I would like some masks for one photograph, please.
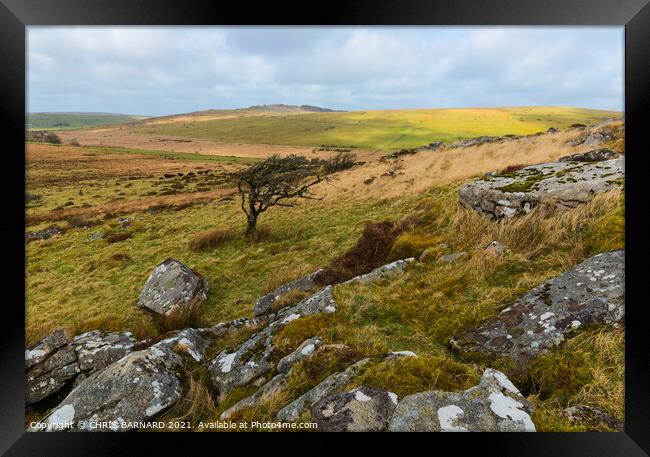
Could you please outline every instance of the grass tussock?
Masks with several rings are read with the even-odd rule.
[[[470,364],[464,364],[453,360],[446,354],[435,355],[431,354],[414,357],[401,357],[380,362],[369,367],[348,387],[369,386],[394,392],[401,398],[415,393],[434,389],[438,390],[453,391],[464,390],[477,384],[480,378],[480,371],[478,367]]]
[[[107,243],[111,244],[123,241],[132,238],[133,234],[129,231],[119,231],[121,232],[116,232],[108,234],[104,237]]]
[[[190,240],[189,245],[190,250],[195,252],[208,251],[212,251],[226,242],[232,240],[235,236],[235,231],[231,228],[218,228],[214,229],[206,230],[197,234]]]
[[[164,419],[165,423],[174,422],[188,422],[195,427],[201,422],[213,420],[217,411],[217,407],[213,398],[210,390],[203,380],[198,374],[190,373],[186,382],[186,394],[168,411],[164,415]],[[170,427],[169,431],[183,431],[185,430]]]
[[[190,327],[191,328],[199,328],[207,326],[207,324],[204,318],[206,307],[205,302],[198,304],[191,304],[168,314],[156,315],[153,318],[153,322],[160,335],[173,330],[178,330]]]
[[[298,264],[293,268],[289,270],[280,270],[271,273],[265,281],[262,289],[262,293],[266,294],[271,292],[283,285],[293,281],[309,273],[307,265],[301,264],[303,265]]]

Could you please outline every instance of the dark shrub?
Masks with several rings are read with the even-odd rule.
[[[105,240],[109,243],[114,243],[123,241],[127,239],[132,238],[132,233],[127,231],[123,232],[117,232],[109,234],[105,236]]]
[[[514,172],[519,170],[525,167],[525,165],[521,164],[513,164],[515,165],[510,165],[500,171],[500,174],[506,174]]]
[[[356,162],[356,155],[350,152],[339,152],[333,157],[323,162],[324,171],[329,174],[348,169],[352,168]]]
[[[52,144],[62,144],[60,137],[56,134],[52,132],[48,132],[43,138],[44,142]]]
[[[316,278],[320,284],[335,284],[367,272],[384,264],[390,252],[393,243],[398,235],[392,222],[386,221],[367,223],[356,245],[339,257],[333,260],[327,268]]]

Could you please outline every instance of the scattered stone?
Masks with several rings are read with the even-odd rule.
[[[330,395],[323,398],[311,407],[312,420],[317,424],[319,431],[330,432],[339,432],[348,431],[352,432],[375,431],[381,431],[385,430],[398,403],[398,398],[396,394],[375,388],[362,386],[351,391]]]
[[[405,350],[403,351],[399,351],[389,352],[388,355],[388,359],[394,359],[404,357],[417,357],[417,354],[411,351]]]
[[[277,370],[281,373],[288,373],[295,364],[312,354],[316,348],[320,346],[322,342],[321,338],[317,336],[304,341],[295,351],[282,358],[277,365]]]
[[[70,343],[75,350],[80,369],[87,374],[91,374],[105,367],[118,360],[132,351],[136,341],[130,332],[121,332],[105,333],[105,334],[98,330],[82,334],[74,338]]]
[[[559,129],[552,127],[550,127],[547,131],[547,133],[556,133],[560,130]]]
[[[440,262],[449,263],[453,263],[460,260],[463,260],[469,257],[468,253],[466,252],[457,252],[459,253],[454,253],[441,256],[439,260]]]
[[[276,416],[279,421],[288,422],[293,422],[297,420],[302,412],[310,406],[346,384],[356,375],[359,369],[371,359],[362,359],[349,367],[342,372],[335,373],[326,378],[319,384],[281,409]]]
[[[448,432],[462,432],[466,431],[487,432],[532,432],[536,431],[531,418],[532,406],[504,374],[488,367],[484,372],[479,384],[467,390],[459,392],[447,392],[436,390],[418,393],[406,397],[399,402],[390,422],[389,431]]]
[[[394,275],[402,272],[407,265],[416,259],[413,257],[395,261],[377,268],[368,273],[355,277],[343,283],[343,284],[356,283],[367,284],[378,280],[387,278]]]
[[[104,232],[100,231],[96,231],[98,232],[94,232],[89,235],[89,239],[94,240],[92,241],[101,240],[104,236]]]
[[[177,260],[167,259],[156,267],[149,277],[142,291],[139,302],[139,306],[159,314],[169,315],[173,312],[187,309],[200,304],[207,298],[208,288],[208,283],[206,279]]]
[[[273,303],[279,299],[285,294],[294,290],[307,291],[316,286],[315,278],[323,271],[322,269],[290,282],[282,285],[257,300],[254,306],[254,314],[256,317],[266,314],[271,310]]]
[[[25,401],[26,405],[30,405],[46,398],[62,389],[70,380],[81,372],[74,349],[70,346],[68,338],[64,331],[60,330],[45,337],[34,346],[25,351],[25,368],[26,386]]]
[[[462,205],[494,218],[510,217],[530,212],[534,207],[541,205],[558,210],[570,209],[590,201],[596,194],[622,185],[624,177],[624,157],[595,163],[581,162],[553,162],[529,166],[513,172],[480,179],[464,185],[459,189],[459,200]]]
[[[62,422],[83,423],[80,429],[92,431],[92,423],[104,421],[115,424],[114,431],[126,431],[118,425],[122,422],[138,422],[150,420],[171,406],[182,397],[182,385],[177,373],[183,368],[184,360],[176,351],[181,349],[201,360],[204,355],[202,351],[207,344],[193,329],[187,329],[144,350],[133,352],[87,378],[67,396],[59,406],[46,418],[45,422],[51,430]]]
[[[612,430],[622,432],[624,431],[624,423],[601,409],[589,406],[580,405],[570,407],[564,410],[564,415],[573,422],[586,426],[594,430]]]
[[[477,328],[471,329],[451,341],[452,346],[462,351],[474,351],[511,357],[522,367],[535,356],[562,342],[567,334],[578,328],[597,323],[615,324],[624,320],[624,250],[618,250],[597,255],[582,262],[569,271],[534,288],[517,301]]]
[[[610,149],[603,148],[581,153],[573,154],[559,158],[558,161],[563,162],[600,162],[608,160],[615,159],[622,157],[622,155]]]
[[[507,250],[507,249],[503,244],[496,240],[491,242],[483,248],[488,253],[499,255],[500,255],[504,254]]]
[[[26,242],[29,242],[37,240],[45,240],[50,238],[56,235],[62,234],[64,232],[62,230],[56,227],[50,227],[39,231],[31,232],[26,232],[25,236]]]

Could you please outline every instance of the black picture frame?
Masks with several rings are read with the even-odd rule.
[[[13,456],[92,455],[136,454],[135,445],[155,441],[171,450],[169,434],[142,434],[24,433],[24,305],[25,284],[24,203],[20,190],[25,186],[24,166],[25,84],[25,27],[32,25],[398,25],[625,25],[626,211],[626,403],[625,433],[462,434],[425,435],[419,451],[412,445],[404,448],[409,452],[441,452],[450,445],[455,455],[462,455],[468,446],[479,446],[486,455],[579,456],[640,456],[650,454],[650,366],[645,336],[647,321],[643,320],[646,259],[650,258],[650,226],[644,218],[648,206],[645,199],[649,157],[646,136],[650,94],[650,0],[472,0],[328,1],[319,5],[280,5],[275,2],[256,3],[195,0],[97,0],[0,0],[0,110],[2,114],[3,186],[3,213],[0,224],[3,244],[9,255],[5,260],[2,316],[5,324],[0,336],[0,409],[3,413],[0,431],[0,453]],[[242,443],[239,452],[252,453],[255,442],[273,448],[270,438],[241,440],[233,434],[222,434],[213,452],[224,452],[223,440]],[[383,443],[387,438],[412,443],[413,436],[384,434],[381,438],[361,436],[361,440]],[[184,449],[203,439],[195,434],[189,442],[183,435]],[[323,439],[323,434],[302,434],[302,438]]]

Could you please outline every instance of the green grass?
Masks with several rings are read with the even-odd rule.
[[[187,152],[173,152],[161,150],[138,149],[119,147],[101,147],[89,146],[87,148],[90,153],[105,154],[109,153],[112,154],[130,154],[145,155],[161,157],[166,159],[187,162],[213,163],[236,164],[250,164],[258,161],[261,159],[247,157],[233,156],[209,155]]]
[[[161,124],[143,123],[132,128],[142,133],[171,135],[229,143],[283,144],[287,145],[353,147],[386,150],[417,147],[436,141],[452,142],[459,139],[484,135],[529,134],[544,131],[550,127],[563,128],[575,123],[591,124],[621,115],[619,112],[562,107],[520,107],[515,108],[447,109],[427,109],[343,112],[278,115],[266,115],[262,114],[244,115],[233,112],[234,116],[208,120],[190,117],[184,121]]]
[[[139,116],[104,113],[27,113],[26,118],[27,128],[34,130],[66,130],[82,128],[98,127],[135,122],[147,118],[147,116]]]

